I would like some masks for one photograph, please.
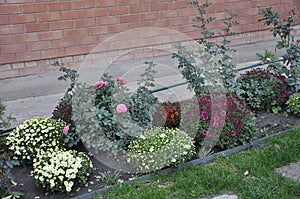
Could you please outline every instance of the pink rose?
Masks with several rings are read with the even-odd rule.
[[[126,80],[123,78],[120,77],[116,79],[117,83],[118,81],[119,83],[124,85],[125,83],[126,85]]]
[[[117,113],[122,114],[120,113],[125,113],[127,110],[127,108],[125,104],[121,104],[117,105],[116,109]]]
[[[69,126],[68,125],[64,127],[63,132],[64,135],[67,135],[69,130]]]
[[[105,84],[105,82],[101,81],[97,82],[96,83],[96,87],[99,88],[103,87]]]

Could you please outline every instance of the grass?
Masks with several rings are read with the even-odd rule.
[[[104,198],[114,198],[147,199],[176,198],[180,199],[197,198],[222,194],[225,192],[232,192],[241,198],[250,199],[257,198],[262,199],[266,198],[275,199],[291,199],[300,198],[300,184],[292,180],[283,177],[275,172],[274,170],[289,163],[300,161],[300,129],[295,129],[284,135],[273,138],[267,141],[261,148],[245,151],[225,157],[219,157],[209,164],[202,167],[195,165],[189,167],[183,170],[179,170],[173,173],[156,176],[150,180],[144,181],[137,181],[131,184],[121,184],[116,188],[104,193],[104,195],[95,195],[93,199]],[[246,170],[250,175],[245,175]]]

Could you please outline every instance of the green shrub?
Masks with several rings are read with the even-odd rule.
[[[31,163],[36,156],[40,153],[44,152],[51,148],[54,149],[62,149],[65,145],[64,140],[65,136],[63,132],[66,125],[66,123],[60,120],[56,120],[46,117],[37,117],[25,121],[20,125],[12,132],[8,135],[7,140],[7,144],[9,148],[14,154],[13,159],[19,160],[22,164]]]
[[[295,94],[291,95],[289,99],[286,103],[288,107],[289,110],[294,114],[298,116],[300,116],[300,93],[293,93]]]
[[[194,147],[193,140],[184,132],[177,129],[171,129],[159,127],[156,127],[145,131],[143,135],[141,135],[130,143],[128,147],[128,162],[133,164],[136,168],[138,172],[143,173],[147,173],[153,171],[159,170],[165,167],[170,166],[176,166],[190,159],[194,153]]]
[[[38,155],[38,157],[34,159],[33,170],[31,174],[41,186],[52,192],[56,191],[65,192],[69,192],[75,187],[86,183],[88,177],[92,171],[93,166],[91,161],[89,157],[82,152],[78,152],[74,150],[65,151],[59,150],[57,151],[53,150],[49,150],[42,155]]]
[[[72,95],[70,94],[66,94],[60,101],[58,105],[55,108],[52,114],[52,118],[55,119],[60,119],[67,123],[69,127],[69,129],[68,134],[65,136],[64,141],[69,148],[77,145],[80,140],[80,138],[77,132],[76,131],[76,127],[73,120],[72,119]]]
[[[147,87],[154,85],[153,84],[153,64],[149,63],[149,65],[141,76],[142,80],[138,81],[138,88],[135,93],[130,93],[128,88],[126,86],[126,80],[120,77],[115,79],[107,73],[104,73],[100,80],[92,86],[90,86],[85,83],[78,82],[74,89],[74,94],[72,98],[72,109],[73,113],[72,118],[75,122],[77,131],[80,135],[80,138],[87,148],[95,150],[97,152],[108,152],[116,157],[119,152],[125,152],[131,140],[132,140],[141,132],[152,127],[153,119],[158,102],[158,100]]]
[[[238,79],[239,84],[240,82],[240,89],[244,92],[239,94],[240,97],[245,100],[245,101],[252,109],[259,110],[264,110],[271,111],[274,113],[278,113],[286,101],[289,95],[288,90],[288,86],[286,82],[282,76],[276,74],[264,69],[258,68],[246,72],[246,74],[242,74]]]
[[[20,198],[22,194],[23,195],[20,191],[11,189],[15,185],[13,173],[12,175],[11,170],[14,166],[19,165],[19,161],[10,159],[12,155],[7,149],[7,147],[5,147],[6,140],[5,135],[0,135],[0,197],[3,198]],[[6,116],[5,114],[6,106],[0,101],[0,132],[4,129],[10,127],[11,123],[10,122],[15,120],[16,119],[11,116]]]

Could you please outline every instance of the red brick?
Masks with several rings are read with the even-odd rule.
[[[91,17],[106,16],[107,14],[107,9],[105,8],[95,8],[97,9],[86,10],[86,17]]]
[[[87,37],[77,38],[76,41],[76,45],[83,45],[92,44],[96,44],[98,43],[97,36],[89,36]]]
[[[66,48],[66,56],[70,55],[74,55],[87,54],[88,52],[88,47],[84,46],[80,46],[76,47],[72,47]]]
[[[117,24],[119,25],[114,25],[109,27],[109,32],[112,33],[122,32],[130,29],[130,26],[127,24]]]
[[[53,32],[47,32],[39,33],[39,39],[42,40],[48,40],[59,39],[63,38],[63,36],[62,31],[57,31]]]
[[[53,21],[55,22],[51,22],[51,30],[57,30],[68,29],[73,28],[73,21]]]
[[[251,8],[249,9],[243,10],[238,13],[238,17],[249,16],[257,16],[258,10],[259,12],[258,8]]]
[[[9,4],[13,4],[16,3],[14,4],[19,3],[29,3],[34,1],[30,0],[6,0],[6,3]]]
[[[12,45],[3,45],[1,48],[1,53],[4,54],[10,54],[18,52],[22,52],[27,50],[27,45],[25,44],[14,44]]]
[[[8,25],[5,25],[1,26],[0,30],[0,34],[12,34],[21,33],[25,32],[23,30],[23,25],[14,25],[12,26]]]
[[[22,5],[23,11],[25,13],[34,13],[45,12],[47,9],[47,4],[43,3],[44,4],[26,4]]]
[[[45,22],[52,21],[61,20],[61,13],[59,12],[48,12],[44,13],[38,14],[38,21],[41,22]]]
[[[12,15],[11,18],[11,23],[14,24],[28,23],[32,22],[36,22],[36,15],[32,14],[24,14],[20,15]]]
[[[96,24],[96,19],[94,18],[86,18],[88,19],[76,20],[75,23],[75,28],[86,27],[95,26]]]
[[[2,15],[1,17],[0,15],[0,25],[6,25],[10,24],[9,19],[9,17],[7,16]]]
[[[12,68],[14,69],[18,69],[26,67],[25,66],[24,62],[22,63],[16,63],[12,64]]]
[[[48,3],[48,6],[50,11],[55,10],[70,10],[71,8],[71,3],[69,2],[51,2],[53,3]]]
[[[16,55],[15,54],[12,54],[8,55],[1,55],[0,58],[0,64],[12,63],[16,62]]]
[[[0,37],[0,45],[5,44],[11,44],[12,42],[12,35],[4,35],[6,36],[2,35]]]
[[[11,64],[3,64],[1,65],[0,66],[0,74],[1,72],[1,71],[5,71],[13,69],[12,68]]]
[[[73,19],[84,18],[85,14],[85,11],[83,10],[78,10],[74,11],[74,10],[72,11],[68,11],[62,12],[62,19]]]
[[[96,6],[99,7],[108,7],[117,6],[117,0],[96,0]]]
[[[192,8],[182,8],[184,9],[180,9],[180,16],[195,16],[199,13],[198,12],[196,9]]]
[[[81,36],[85,36],[86,34],[86,29],[74,29],[70,30],[64,30],[64,38],[74,37]]]
[[[26,34],[20,34],[14,35],[14,41],[17,43],[30,42],[39,40],[38,39],[38,33],[28,33]]]
[[[21,76],[35,74],[43,73],[44,72],[44,68],[41,66],[36,67],[24,68],[19,69],[19,73]]]
[[[136,22],[140,21],[139,20],[139,15],[135,14],[136,15],[126,15],[120,16],[120,23]]]
[[[95,7],[94,2],[94,0],[86,0],[82,1],[76,1],[72,2],[72,7],[73,9],[77,9],[90,8]]]
[[[247,24],[247,25],[240,26],[241,30],[241,32],[245,32],[258,31],[258,26],[255,24],[251,25]]]
[[[174,19],[170,19],[170,23],[171,27],[173,25],[184,25],[188,23],[188,18],[178,18]]]
[[[106,25],[115,24],[119,21],[118,20],[116,16],[104,16],[106,17],[102,17],[98,19],[98,25]]]
[[[49,30],[49,23],[39,23],[37,24],[25,24],[25,29],[27,33],[32,32],[36,32],[45,31]]]
[[[150,12],[152,13],[141,14],[140,19],[142,21],[154,20],[158,19],[159,15],[159,13],[157,12]]]
[[[65,56],[64,49],[52,49],[50,50],[46,50],[42,51],[42,59],[54,58],[61,57]]]
[[[16,58],[18,62],[24,61],[28,61],[41,59],[41,55],[40,51],[36,51],[34,52],[30,52],[18,53],[16,54]]]
[[[95,27],[87,29],[88,36],[89,35],[94,35],[107,34],[108,32],[108,26],[98,26],[96,27]]]
[[[170,19],[165,19],[167,20],[159,20],[153,21],[153,26],[156,27],[166,27],[170,26]]]
[[[140,0],[140,4],[147,4],[153,2],[157,2],[157,0]]]
[[[150,11],[148,9],[148,5],[130,5],[129,9],[130,13],[142,13]]]
[[[5,14],[20,13],[21,11],[21,9],[19,5],[10,5],[6,6],[0,6],[0,14]]]
[[[153,3],[155,4],[150,4],[150,11],[157,11],[168,10],[168,3]]]
[[[76,42],[76,39],[74,38],[68,38],[70,39],[66,39],[56,40],[52,41],[53,45],[53,48],[62,48],[66,47],[75,46]]]
[[[176,10],[170,10],[166,11],[161,11],[160,14],[160,18],[173,18],[178,16],[178,11]]]
[[[135,4],[139,4],[139,0],[119,0],[118,3],[118,5],[124,5]]]
[[[129,8],[126,6],[117,6],[119,7],[108,8],[108,15],[111,16],[116,15],[129,14]]]
[[[13,77],[15,77],[19,75],[19,74],[18,70],[11,70],[7,71],[1,71],[0,74],[0,79],[8,78]],[[1,60],[0,62],[1,64]]]
[[[39,50],[47,49],[52,48],[51,42],[45,41],[40,41],[36,42],[32,42],[28,44],[28,47],[30,51]]]
[[[186,3],[186,1],[171,1],[169,4],[169,9],[177,9],[184,8],[188,7]]]
[[[130,24],[130,29],[136,28],[140,28],[151,27],[153,26],[153,22],[151,21],[142,21],[144,22],[134,23]]]

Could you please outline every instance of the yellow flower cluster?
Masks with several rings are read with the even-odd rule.
[[[137,172],[142,173],[148,173],[157,170],[161,169],[168,166],[176,166],[190,159],[194,153],[195,149],[192,138],[188,136],[185,132],[181,131],[178,129],[169,129],[158,127],[145,131],[143,135],[140,136],[136,139],[131,142],[128,148],[128,154],[127,161],[135,166]]]
[[[60,120],[56,120],[46,117],[36,117],[29,120],[24,121],[23,123],[16,128],[13,132],[8,135],[7,140],[7,144],[10,150],[14,151],[14,156],[13,158],[18,160],[22,163],[31,163],[34,157],[39,153],[41,154],[51,148],[53,149],[58,148],[63,148],[64,144],[63,139],[64,141],[64,136],[62,132],[63,128],[65,127],[66,123]]]
[[[59,151],[50,151],[38,156],[37,159],[34,159],[33,170],[31,174],[37,180],[38,184],[41,184],[43,188],[47,188],[51,191],[60,191],[65,190],[66,192],[70,192],[75,182],[79,184],[86,182],[87,178],[92,170],[93,165],[89,157],[82,152],[78,152],[73,150],[67,151],[57,150]]]

